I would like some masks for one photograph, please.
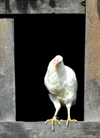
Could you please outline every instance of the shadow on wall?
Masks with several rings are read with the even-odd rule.
[[[28,4],[30,4],[33,10],[37,9],[38,8],[37,1],[38,0],[15,0],[17,5],[17,8],[18,10],[26,13],[28,8]],[[10,1],[9,0],[5,0],[5,5],[6,7],[6,11],[10,12]],[[50,0],[49,3],[50,7],[54,8],[55,6],[56,8],[56,4],[54,0]],[[42,4],[44,1],[44,0],[40,0]],[[3,1],[4,1],[4,0],[1,0]]]
[[[33,10],[34,10],[38,8],[37,1],[38,0],[29,0],[29,2]],[[56,4],[54,0],[50,0],[49,2],[49,6],[53,7],[52,8],[56,7]],[[42,4],[44,1],[44,0],[40,0]],[[17,1],[18,1],[19,0],[17,0]]]
[[[97,10],[99,17],[99,21],[100,19],[100,0],[98,0],[97,5]]]
[[[10,5],[8,4],[10,4],[9,0],[5,0],[5,6],[6,12],[7,10],[10,14]],[[4,0],[1,1],[3,2]]]
[[[28,1],[29,0],[15,0],[17,4],[17,9],[20,11],[26,12],[27,11]]]

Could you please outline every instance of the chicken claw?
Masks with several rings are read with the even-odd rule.
[[[50,120],[52,123],[52,131],[54,131],[54,122],[57,122],[61,127],[61,125],[57,118],[55,116],[51,119],[46,120],[45,124],[47,124]]]

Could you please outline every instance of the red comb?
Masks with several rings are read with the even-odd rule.
[[[58,58],[56,59],[58,60],[54,59],[54,62],[58,63],[60,58]]]
[[[59,61],[59,57],[57,60],[57,64]]]

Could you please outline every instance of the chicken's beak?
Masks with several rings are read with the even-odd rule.
[[[58,64],[59,63],[54,63],[55,68]]]
[[[54,59],[54,64],[55,68],[59,63],[58,60]]]

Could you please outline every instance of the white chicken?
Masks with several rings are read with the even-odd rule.
[[[59,120],[57,116],[58,113],[61,107],[61,105],[65,105],[67,107],[68,117],[67,122],[66,122],[68,126],[69,121],[73,121],[77,122],[78,121],[74,119],[72,120],[70,116],[70,110],[71,106],[75,104],[76,103],[77,91],[77,81],[76,76],[73,70],[69,67],[64,65],[63,61],[63,57],[59,55],[58,55],[53,59],[51,60],[48,66],[46,74],[44,78],[44,81],[45,85],[47,88],[49,92],[49,96],[54,105],[56,110],[54,115],[52,119],[48,119],[45,123],[45,124],[50,121],[52,122],[52,130],[54,130],[54,123],[55,121],[60,125],[60,121],[65,121],[64,120],[60,120],[59,122]]]

